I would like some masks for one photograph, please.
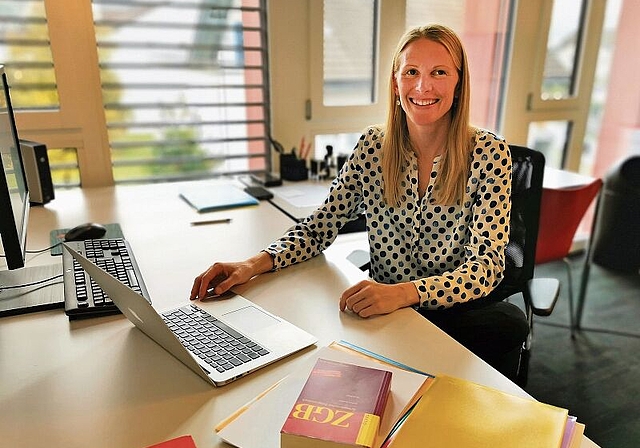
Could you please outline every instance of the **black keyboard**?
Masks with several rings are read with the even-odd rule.
[[[64,250],[63,257],[65,312],[71,319],[94,317],[120,313],[120,311],[107,295],[68,252]],[[126,240],[119,238],[113,239],[100,239],[70,242],[65,243],[142,296],[151,303],[151,301],[130,246]]]
[[[162,317],[172,331],[186,348],[218,371],[223,372],[265,355],[270,352],[203,310],[193,305],[188,305],[183,307],[162,313]]]

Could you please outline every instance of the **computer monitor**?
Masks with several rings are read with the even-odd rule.
[[[16,269],[24,267],[29,209],[29,193],[21,155],[19,140],[11,103],[9,88],[4,66],[0,65],[0,73],[2,80],[2,92],[0,92],[0,187],[0,232],[2,243],[2,252],[6,258],[6,263],[9,270]]]

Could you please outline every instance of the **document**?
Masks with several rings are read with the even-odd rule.
[[[428,375],[406,370],[357,352],[335,343],[330,346],[319,349],[316,354],[306,361],[304,365],[265,392],[216,426],[215,430],[224,441],[232,445],[243,448],[280,448],[280,431],[293,404],[300,393],[317,359],[322,358],[334,361],[351,363],[367,367],[382,368],[392,371],[391,390],[374,447],[379,447],[395,423],[417,399],[421,395],[420,391],[433,377]]]

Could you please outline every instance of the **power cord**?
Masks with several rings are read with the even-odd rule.
[[[6,286],[4,285],[0,285],[0,293],[5,290],[25,288],[27,287],[34,286],[46,283],[63,277],[63,274],[58,274],[51,277],[47,278],[28,283],[16,285],[10,285]]]
[[[48,247],[42,249],[32,250],[26,250],[25,253],[40,253],[45,252],[54,248],[62,244],[62,241]],[[0,258],[6,258],[6,255],[4,254],[0,254]]]
[[[45,252],[54,248],[62,244],[61,240],[60,242],[57,242],[57,243],[43,249],[33,250],[27,250],[24,252],[29,253],[40,253]]]

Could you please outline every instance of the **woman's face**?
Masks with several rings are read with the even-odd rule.
[[[410,131],[413,127],[447,125],[449,121],[448,113],[453,103],[459,76],[452,58],[447,49],[441,44],[425,38],[420,38],[408,44],[401,53],[398,60],[398,69],[394,77],[395,92],[407,117]]]

